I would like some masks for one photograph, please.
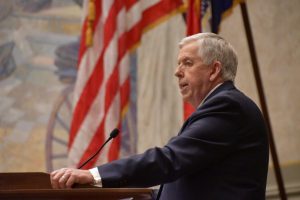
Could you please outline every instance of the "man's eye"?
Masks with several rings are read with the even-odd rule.
[[[193,61],[189,60],[184,60],[186,59],[183,60],[178,62],[178,66],[186,67],[190,67],[193,66]]]
[[[190,61],[186,61],[185,63],[184,61],[184,65],[188,66],[192,66],[194,64]]]

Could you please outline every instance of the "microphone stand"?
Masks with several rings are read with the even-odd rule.
[[[110,134],[110,136],[105,142],[97,151],[95,154],[94,154],[89,158],[82,164],[77,168],[80,169],[93,159],[103,148],[110,140],[114,138],[118,135],[119,131],[118,129],[114,129]]]

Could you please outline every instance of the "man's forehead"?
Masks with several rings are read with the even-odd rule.
[[[198,50],[198,45],[196,44],[191,44],[193,43],[189,44],[188,44],[182,47],[179,51],[178,55],[178,59],[191,58],[197,58],[197,57],[199,58]]]
[[[199,42],[197,41],[192,41],[188,43],[187,43],[180,48],[183,49],[188,49],[186,48],[191,49],[198,49],[199,47]]]

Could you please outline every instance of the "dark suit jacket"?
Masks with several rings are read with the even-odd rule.
[[[160,199],[167,200],[191,200],[195,199],[210,200],[260,200],[265,199],[265,193],[268,164],[268,144],[266,128],[262,115],[259,109],[251,100],[233,86],[233,82],[227,81],[215,90],[205,101],[186,121],[177,136],[173,138],[162,148],[155,147],[148,150],[144,153],[109,163],[98,167],[102,179],[103,187],[147,187],[161,184],[165,184]]]

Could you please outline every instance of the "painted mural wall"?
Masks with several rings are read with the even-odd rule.
[[[66,145],[72,108],[72,85],[76,78],[76,69],[78,42],[81,20],[81,1],[63,0],[14,0],[8,1],[0,0],[0,172],[29,171],[47,171],[51,168],[66,166]],[[259,62],[279,158],[283,167],[293,167],[297,170],[300,164],[300,90],[298,86],[300,70],[299,66],[300,50],[300,1],[296,0],[281,1],[277,0],[248,0],[247,4]],[[177,43],[185,34],[185,26],[181,16],[176,16],[145,34],[138,52],[138,124],[138,153],[154,145],[161,146],[171,137],[176,135],[182,123],[182,108],[176,79],[173,74],[176,65]],[[259,104],[253,72],[240,10],[237,6],[231,16],[223,21],[220,34],[230,41],[236,49],[239,55],[239,64],[236,85]],[[300,188],[300,177],[294,173],[284,175],[298,178],[292,180],[293,184]]]
[[[46,159],[51,161],[64,163],[68,133],[64,125],[68,126],[71,114],[70,100],[64,98],[72,94],[65,91],[74,81],[76,77],[76,70],[78,38],[80,33],[81,7],[80,2],[74,1],[31,0],[23,1],[19,0],[13,1],[0,0],[0,7],[0,128],[0,172],[23,171],[46,171]],[[56,143],[53,149],[45,149],[52,143]],[[61,114],[58,118],[55,114]],[[58,158],[52,159],[53,155]],[[57,122],[60,118],[62,122]]]

